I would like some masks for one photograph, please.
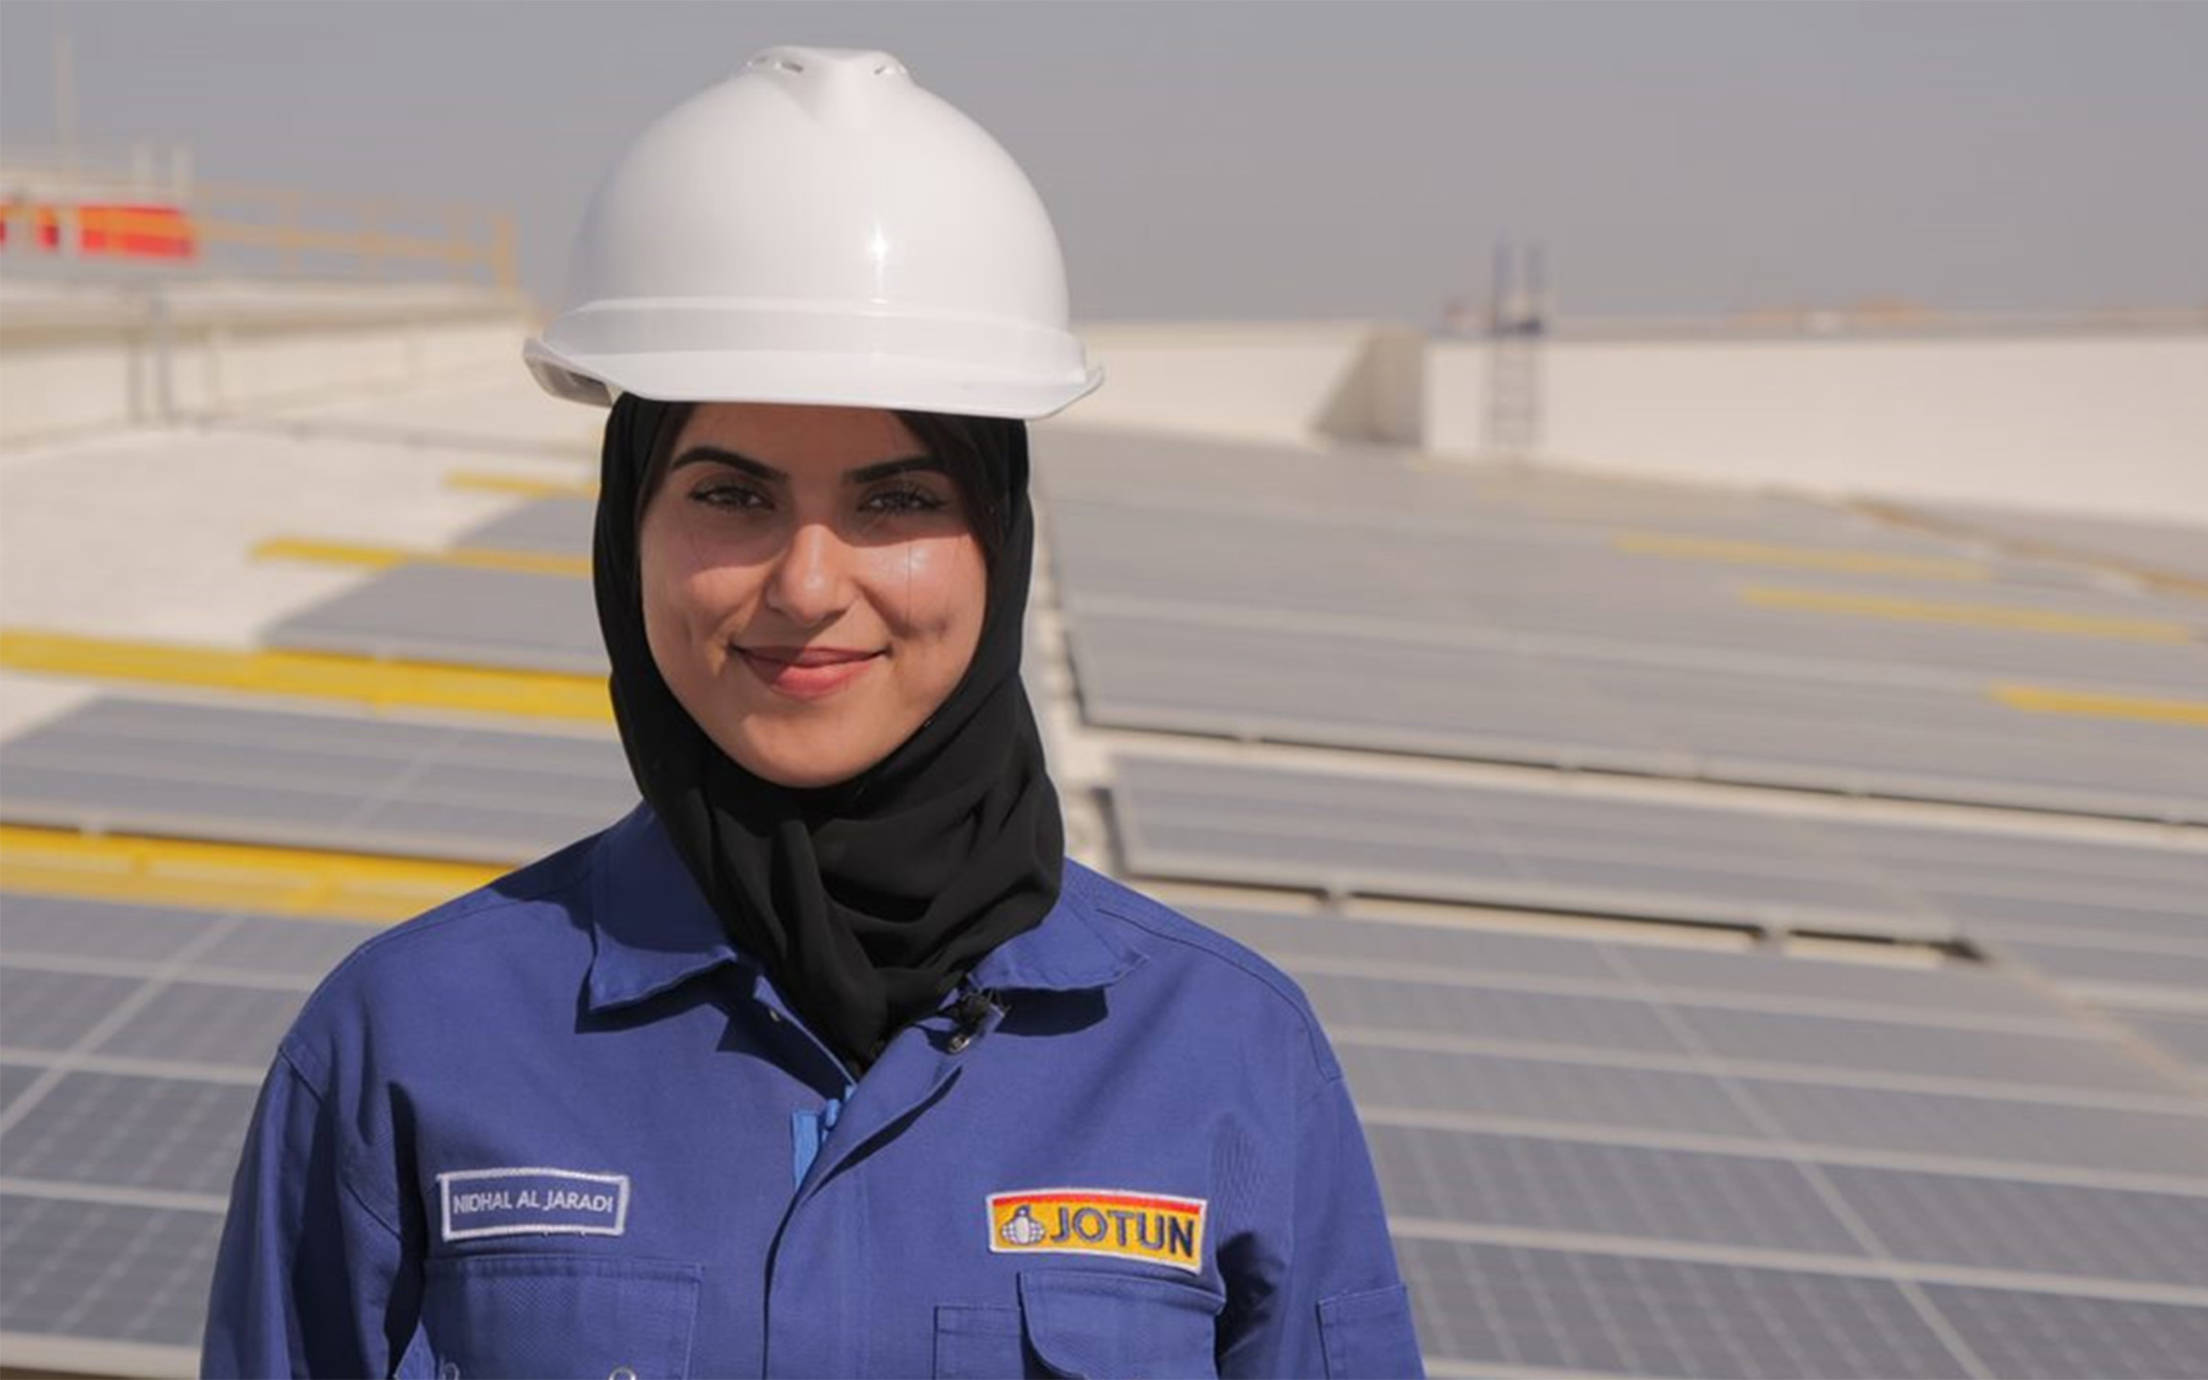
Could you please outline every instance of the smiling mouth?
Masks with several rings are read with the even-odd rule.
[[[755,648],[733,647],[748,669],[770,688],[789,697],[809,700],[831,694],[860,676],[886,653],[834,648],[763,647]]]

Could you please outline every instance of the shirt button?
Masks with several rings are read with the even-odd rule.
[[[962,1052],[971,1042],[971,1036],[966,1031],[959,1031],[951,1035],[947,1043],[947,1048],[949,1052],[954,1054]]]
[[[623,1365],[616,1368],[609,1373],[608,1380],[638,1380],[637,1373],[633,1368]]]
[[[771,1022],[777,1024],[782,1023],[783,1018],[780,1012],[770,1007],[768,1010],[768,1016]]]
[[[457,1364],[449,1360],[442,1363],[439,1372],[440,1380],[459,1380],[461,1372]]]

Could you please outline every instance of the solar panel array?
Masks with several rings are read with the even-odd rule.
[[[2090,711],[2198,695],[2205,603],[2013,548],[1963,542],[1802,499],[1420,464],[1383,451],[1326,452],[1055,429],[1038,434],[1039,491],[1085,731],[1108,754],[1113,863],[1142,886],[1202,883],[1185,907],[1295,975],[1326,1020],[1364,1117],[1431,1370],[1447,1375],[2208,1377],[2208,848],[2208,733],[2177,719]],[[11,1341],[135,1343],[100,1355],[111,1370],[188,1370],[225,1194],[255,1087],[298,1000],[365,932],[357,923],[21,890],[0,898],[0,1332]],[[9,825],[516,863],[603,825],[634,798],[610,733],[135,694],[98,698],[0,745]],[[271,629],[269,644],[349,655],[598,675],[603,664],[585,580],[425,563],[389,569]],[[586,554],[589,501],[548,497],[466,534],[462,548]],[[1933,814],[1875,797],[1949,802]],[[2071,831],[2058,811],[2105,817]]]
[[[1686,495],[1541,479],[1509,483],[1413,470],[1384,455],[1324,456],[1149,437],[1139,444],[1055,444],[1045,474],[1052,540],[1086,712],[1097,724],[1887,795],[2198,821],[2208,817],[2208,742],[2189,724],[2021,712],[2019,692],[2092,686],[2146,695],[2193,694],[2208,681],[2208,602],[2108,592],[2075,571],[1995,558],[1795,501],[1734,499],[1697,508]]]
[[[1197,914],[1287,967],[1325,1015],[1367,1123],[1431,1364],[1441,1374],[1703,1376],[2163,1376],[2208,1374],[2207,852],[2192,829],[2067,830],[2055,812],[2199,823],[2208,800],[2208,738],[2187,708],[2208,680],[2208,604],[1990,542],[1964,543],[1806,501],[1500,471],[1446,472],[1373,451],[1318,453],[1162,436],[1054,439],[1039,473],[1083,716],[1117,730],[1109,805],[1120,859],[1136,878],[1307,893],[1315,900],[1198,906]],[[1793,956],[1832,938],[1923,944],[1927,967]],[[1763,942],[1738,952],[1648,942],[1678,923],[1737,926]],[[1512,913],[1605,916],[1603,929],[1498,932]],[[1827,805],[1840,796],[1896,798],[1893,807]],[[1913,811],[1907,799],[1995,809]]]
[[[0,1329],[19,1358],[26,1338],[79,1338],[156,1347],[151,1373],[189,1372],[193,1364],[227,1191],[258,1086],[297,1006],[318,979],[370,931],[358,924],[147,906],[8,891],[0,899],[0,1164],[0,1256]]]

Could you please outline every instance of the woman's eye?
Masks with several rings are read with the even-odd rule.
[[[933,511],[945,506],[942,499],[925,489],[917,487],[902,487],[878,492],[870,496],[863,506],[868,512],[883,513],[907,513]]]
[[[734,509],[747,509],[766,506],[765,497],[752,487],[740,484],[720,483],[704,485],[692,492],[693,500],[713,506]]]

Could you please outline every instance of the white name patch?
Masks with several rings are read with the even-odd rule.
[[[441,1202],[441,1240],[449,1241],[504,1235],[550,1233],[624,1235],[630,1188],[628,1175],[535,1167],[516,1167],[444,1172],[437,1175]]]

